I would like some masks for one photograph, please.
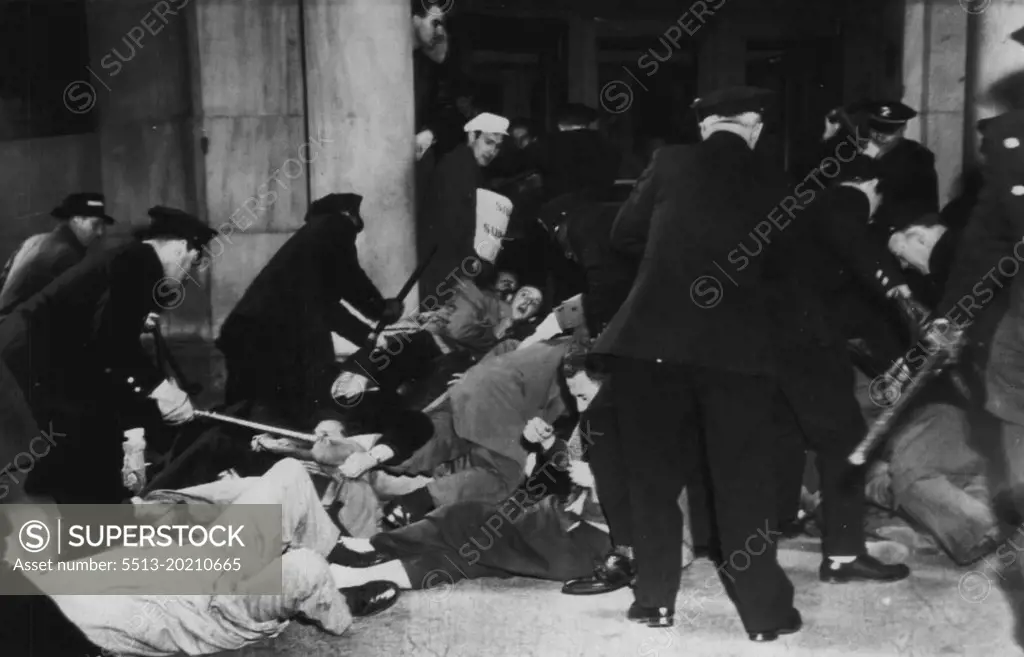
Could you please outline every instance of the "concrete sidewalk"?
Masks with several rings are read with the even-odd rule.
[[[575,657],[766,656],[818,657],[861,656],[935,657],[943,655],[1001,657],[1024,654],[1013,642],[1013,617],[999,587],[1000,575],[982,562],[971,571],[954,569],[944,557],[915,556],[910,562],[914,570],[909,580],[892,584],[823,585],[816,576],[820,560],[817,541],[799,538],[782,544],[780,559],[797,588],[796,604],[805,619],[804,631],[771,644],[750,643],[710,561],[700,559],[684,572],[682,589],[677,606],[677,626],[669,630],[642,629],[623,618],[632,598],[628,590],[602,596],[572,598],[560,594],[558,583],[521,579],[463,582],[447,590],[407,592],[391,611],[357,622],[346,637],[330,637],[310,627],[292,626],[277,641],[238,653],[247,657],[314,657],[344,655],[392,657]]]

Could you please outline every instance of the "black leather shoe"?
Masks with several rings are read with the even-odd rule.
[[[374,581],[360,586],[340,589],[341,593],[345,596],[352,616],[357,617],[364,617],[379,613],[394,605],[400,594],[399,587],[394,583],[383,581]]]
[[[593,576],[569,580],[563,584],[562,593],[569,595],[592,595],[612,592],[631,585],[635,582],[635,574],[632,561],[627,557],[616,552],[611,552],[606,556],[604,561],[596,565]]]
[[[820,581],[834,583],[844,583],[856,581],[892,582],[902,580],[909,576],[910,572],[909,568],[903,564],[885,564],[872,556],[866,554],[858,556],[854,562],[838,564],[833,562],[828,558],[823,559],[819,572]]]
[[[802,627],[802,618],[798,611],[794,609],[790,620],[783,627],[757,632],[752,632],[748,633],[750,640],[756,642],[769,642],[777,640],[781,636],[797,633]]]
[[[393,558],[382,552],[375,550],[368,552],[362,552],[350,549],[342,543],[340,541],[331,551],[327,557],[327,561],[332,564],[356,568],[367,568],[392,560]]]
[[[666,607],[643,607],[634,602],[629,609],[627,615],[628,620],[651,627],[670,627],[674,625],[674,610]]]

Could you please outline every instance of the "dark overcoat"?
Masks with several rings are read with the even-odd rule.
[[[337,368],[332,331],[361,346],[372,329],[350,313],[340,302],[342,298],[371,320],[379,320],[384,310],[385,300],[360,266],[355,240],[360,227],[348,217],[336,215],[310,216],[307,223],[283,245],[253,281],[223,324],[216,344],[226,357],[228,373],[226,396],[228,403],[246,400],[264,403],[295,416],[296,421],[307,422],[318,406]]]
[[[594,347],[593,353],[652,361],[662,360],[748,374],[772,373],[775,369],[770,341],[763,270],[765,258],[758,257],[764,246],[754,231],[760,222],[765,222],[788,192],[781,181],[766,175],[758,158],[739,136],[721,132],[698,144],[659,148],[620,211],[612,231],[612,245],[625,253],[643,254],[631,292]]]
[[[425,310],[433,310],[442,306],[454,296],[457,279],[472,279],[478,272],[479,264],[465,259],[475,257],[476,219],[476,202],[477,190],[484,183],[481,169],[468,145],[461,144],[442,157],[433,175],[426,197],[424,211],[420,214],[419,238],[421,254],[426,254],[434,244],[439,249],[420,279],[421,299]]]
[[[155,403],[147,397],[165,377],[142,347],[140,338],[147,315],[160,309],[157,303],[164,281],[164,268],[151,246],[140,242],[132,242],[90,257],[73,267],[21,305],[0,325],[0,358],[7,381],[0,382],[5,406],[5,418],[16,417],[13,404],[28,411],[40,431],[53,435],[52,450],[34,462],[28,478],[30,492],[74,495],[79,502],[119,502],[124,492],[120,481],[122,432],[129,428],[150,425],[159,420]],[[34,436],[4,433],[4,452],[25,452]],[[37,453],[42,451],[43,443],[36,442]]]

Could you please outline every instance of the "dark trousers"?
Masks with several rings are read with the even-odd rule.
[[[609,376],[581,419],[588,438],[585,444],[588,460],[595,477],[601,480],[600,503],[609,526],[613,543],[619,546],[633,546],[633,541],[628,471],[623,467],[628,445],[621,440],[612,396],[613,382]],[[694,548],[709,548],[714,540],[713,533],[712,503],[707,490],[706,455],[699,444],[700,454],[695,461],[686,484],[691,521],[691,529]]]
[[[428,332],[422,330],[404,333],[397,332],[387,336],[384,346],[371,349],[363,348],[348,358],[344,365],[345,369],[366,377],[382,390],[394,393],[404,384],[423,379],[431,374],[435,362],[442,356],[442,352]]]
[[[613,387],[616,381],[609,375],[581,419],[581,426],[585,429],[588,440],[584,445],[589,463],[596,480],[600,482],[600,503],[608,524],[613,544],[623,546],[633,546],[629,476],[624,464],[626,460],[626,445],[621,438],[614,403]]]
[[[787,505],[798,499],[806,462],[804,448],[813,450],[819,476],[822,501],[822,551],[825,556],[857,556],[866,552],[864,528],[866,468],[850,465],[847,458],[866,433],[866,425],[853,392],[853,368],[844,356],[824,354],[820,359],[804,359],[808,367],[783,379],[781,383],[782,393],[775,398],[775,436],[773,440],[778,446],[776,463],[779,473],[779,499]]]
[[[432,588],[465,579],[520,576],[559,581],[591,575],[594,565],[610,548],[609,536],[593,526],[582,524],[569,531],[574,519],[563,511],[564,501],[551,495],[524,511],[525,490],[499,505],[477,502],[463,502],[438,509],[422,520],[406,527],[377,535],[370,541],[375,548],[401,559],[414,589]]]
[[[748,631],[762,631],[785,623],[793,603],[793,587],[777,561],[776,477],[773,469],[764,465],[772,456],[773,445],[764,441],[764,428],[770,425],[776,382],[764,377],[716,371],[698,367],[614,358],[609,364],[611,385],[610,402],[613,406],[622,462],[628,479],[629,521],[616,518],[616,523],[628,522],[637,565],[636,601],[644,607],[674,607],[679,588],[682,518],[677,502],[684,484],[698,477],[702,450],[706,460],[707,485],[721,554],[720,573]],[[600,466],[595,472],[599,494],[604,503],[606,485]],[[621,541],[622,529],[613,536]]]
[[[123,430],[135,426],[146,426],[147,418],[127,411],[116,397],[108,397],[106,388],[98,387],[77,391],[79,396],[61,395],[41,387],[27,386],[16,378],[6,365],[0,362],[0,473],[0,501],[11,501],[25,494],[50,498],[59,504],[119,504],[131,495],[122,482]],[[96,395],[92,400],[81,393]]]

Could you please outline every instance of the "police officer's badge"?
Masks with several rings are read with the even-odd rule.
[[[889,118],[892,113],[892,109],[888,106],[883,105],[880,109],[879,113],[881,117],[885,118]]]

